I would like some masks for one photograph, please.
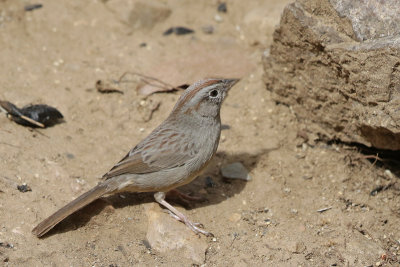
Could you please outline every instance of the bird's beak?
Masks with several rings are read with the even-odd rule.
[[[227,91],[235,85],[240,79],[224,79],[223,82],[225,86],[224,87],[226,90]]]

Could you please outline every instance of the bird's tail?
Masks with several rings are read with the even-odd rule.
[[[107,183],[103,183],[96,186],[94,188],[83,194],[60,209],[50,216],[37,225],[31,232],[38,237],[42,236],[52,229],[57,224],[70,215],[79,210],[110,191]]]

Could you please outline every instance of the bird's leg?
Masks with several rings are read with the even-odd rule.
[[[197,234],[201,233],[207,236],[214,236],[210,233],[206,231],[201,229],[194,223],[189,220],[184,214],[180,212],[175,208],[167,202],[165,200],[166,193],[164,192],[158,192],[154,194],[154,196],[155,200],[161,205],[168,209],[173,215],[171,216],[178,220],[186,224],[191,230]]]
[[[172,217],[177,220],[181,222],[183,222],[179,217],[169,210],[167,209],[162,210],[165,211],[167,213]],[[193,224],[194,225],[198,227],[202,228],[204,227],[202,223],[192,222]]]

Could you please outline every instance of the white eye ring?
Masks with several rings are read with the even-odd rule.
[[[218,90],[214,90],[216,89],[213,90],[209,92],[209,96],[213,97],[214,98],[218,96],[219,94]]]

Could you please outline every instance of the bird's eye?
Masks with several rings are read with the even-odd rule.
[[[209,95],[212,97],[217,97],[218,95],[218,91],[217,90],[214,90],[210,91]]]

